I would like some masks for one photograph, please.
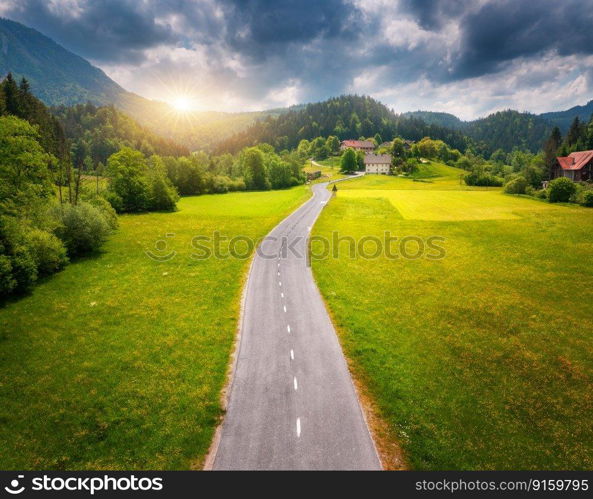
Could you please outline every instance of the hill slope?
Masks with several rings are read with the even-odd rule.
[[[302,139],[312,140],[316,137],[334,135],[340,139],[357,138],[361,136],[369,137],[379,133],[383,139],[388,140],[397,135],[413,140],[419,140],[425,136],[443,140],[453,147],[460,149],[465,149],[467,142],[463,134],[457,131],[435,125],[427,124],[421,119],[396,114],[381,103],[367,96],[344,95],[283,113],[275,117],[270,116],[258,121],[246,130],[222,142],[218,147],[218,151],[237,151],[243,147],[262,142],[270,143],[278,149],[296,147]]]
[[[554,125],[558,126],[563,133],[567,132],[575,117],[579,117],[582,122],[588,122],[591,118],[593,114],[593,99],[585,105],[581,106],[576,106],[565,111],[543,113],[540,116],[550,122]]]
[[[15,22],[0,18],[0,74],[4,75],[11,71],[16,77],[26,77],[37,95],[43,102],[49,105],[85,103],[89,101],[98,104],[116,103],[125,90],[112,80],[101,70],[93,66],[86,60],[70,52],[37,31]]]

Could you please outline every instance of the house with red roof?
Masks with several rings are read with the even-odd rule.
[[[360,150],[366,153],[372,153],[376,147],[372,141],[349,140],[345,140],[341,142],[340,148],[342,151],[351,148],[355,150]]]
[[[593,150],[586,151],[574,152],[565,157],[558,157],[554,171],[554,178],[561,177],[566,177],[576,182],[585,181],[593,181]]]

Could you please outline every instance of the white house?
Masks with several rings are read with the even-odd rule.
[[[371,154],[367,154],[364,159],[365,167],[365,172],[368,174],[384,174],[386,175],[390,173],[391,161],[391,155],[387,154],[379,155]]]

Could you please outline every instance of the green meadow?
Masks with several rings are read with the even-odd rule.
[[[263,237],[275,224],[309,197],[309,189],[302,186],[288,190],[199,196],[181,199],[178,212],[120,216],[120,228],[98,255],[71,263],[66,269],[36,286],[29,295],[0,305],[0,469],[182,469],[200,467],[222,413],[219,401],[237,325],[241,289],[248,266],[248,259],[227,258],[193,259],[192,237],[209,236],[219,230],[222,236]],[[235,249],[244,254],[248,248],[239,244]],[[222,241],[222,251],[225,255],[229,241]]]
[[[432,182],[419,182],[414,179],[372,176],[340,183],[338,193],[321,215],[312,234],[331,238],[332,231],[359,239],[371,235],[382,239],[386,230],[400,239],[391,250],[399,258],[350,259],[346,242],[340,244],[339,258],[313,261],[313,270],[339,330],[341,341],[355,374],[376,405],[379,416],[388,424],[388,442],[398,442],[411,469],[593,469],[593,274],[593,209],[557,206],[530,199],[502,194],[499,190],[460,187],[456,170],[448,174],[426,178]],[[446,253],[445,258],[433,259],[435,252],[424,246],[434,235]],[[403,252],[400,243],[407,235],[417,239],[408,239]]]

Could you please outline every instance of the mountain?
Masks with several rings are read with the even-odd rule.
[[[579,117],[580,121],[586,123],[590,120],[593,114],[593,99],[583,106],[576,106],[565,111],[543,113],[540,116],[554,125],[559,127],[562,133],[566,133],[575,117]]]
[[[11,71],[16,80],[24,77],[29,81],[33,93],[48,106],[68,106],[90,102],[95,105],[114,105],[157,133],[194,150],[211,148],[218,142],[248,127],[257,119],[278,115],[286,110],[281,109],[259,112],[234,113],[212,112],[195,112],[178,115],[167,103],[149,100],[127,91],[107,76],[104,72],[81,57],[69,51],[38,31],[8,19],[0,18],[0,79]]]
[[[404,116],[415,117],[423,120],[428,123],[457,130],[463,133],[473,141],[479,152],[488,155],[498,149],[508,152],[517,147],[535,152],[540,150],[545,140],[550,134],[554,123],[540,115],[510,110],[506,110],[493,113],[483,118],[471,121],[463,121],[451,114],[440,112],[420,111],[404,113]]]
[[[420,119],[427,123],[456,130],[460,130],[463,129],[466,123],[453,114],[442,112],[420,111],[415,111],[413,112],[409,112],[403,113],[403,116]]]
[[[5,75],[11,71],[15,77],[27,77],[37,96],[47,105],[71,104],[91,102],[98,104],[116,103],[126,91],[112,80],[101,70],[93,66],[86,60],[68,51],[49,38],[35,30],[18,23],[0,17],[0,74]]]
[[[259,142],[271,143],[278,150],[296,147],[302,139],[311,140],[319,136],[335,135],[340,139],[357,138],[361,136],[370,137],[378,133],[384,140],[389,140],[396,135],[400,135],[407,139],[418,140],[425,136],[446,141],[452,147],[465,150],[467,142],[462,133],[440,126],[426,123],[418,118],[398,115],[381,103],[367,96],[345,95],[293,109],[275,116],[269,116],[256,122],[245,130],[221,142],[217,147],[218,152],[235,152],[244,147],[253,145]]]

